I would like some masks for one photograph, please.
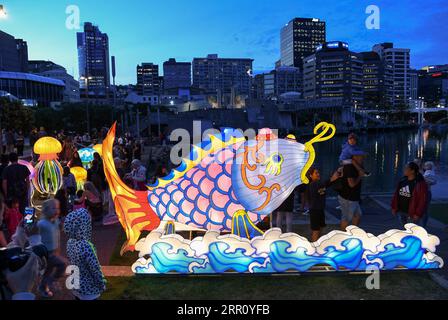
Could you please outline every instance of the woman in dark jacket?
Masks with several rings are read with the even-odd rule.
[[[411,162],[406,165],[404,172],[404,176],[399,182],[392,200],[392,213],[397,216],[401,225],[403,226],[408,223],[412,223],[420,225],[426,209],[427,203],[428,186],[423,177],[420,173],[418,165],[413,162]]]

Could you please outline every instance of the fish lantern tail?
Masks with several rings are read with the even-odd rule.
[[[139,239],[142,231],[151,231],[158,227],[160,223],[160,219],[151,208],[148,201],[148,191],[137,191],[132,189],[123,182],[116,171],[113,154],[113,145],[115,138],[116,122],[110,129],[102,145],[103,163],[105,174],[110,190],[116,213],[120,222],[126,233],[127,240],[121,249],[121,254],[127,251],[135,251],[135,245]]]
[[[326,141],[334,137],[336,133],[336,127],[332,124],[325,122],[321,122],[315,127],[313,132],[315,137],[309,141],[305,143],[305,152],[309,152],[309,158],[301,173],[301,178],[303,183],[308,184],[309,180],[306,174],[313,164],[315,160],[315,150],[313,144]]]

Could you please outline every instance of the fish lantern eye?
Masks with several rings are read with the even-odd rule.
[[[272,157],[272,161],[275,163],[281,163],[283,160],[282,156],[278,154],[274,154]]]
[[[265,174],[270,174],[278,176],[281,172],[281,167],[284,161],[284,159],[282,155],[278,153],[274,153],[263,163],[266,167],[265,172]]]

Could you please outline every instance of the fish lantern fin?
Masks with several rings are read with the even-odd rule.
[[[164,227],[164,235],[175,234],[176,232],[175,228],[175,224],[174,221],[167,221]]]
[[[115,137],[116,122],[111,128],[103,142],[102,149],[104,170],[111,194],[117,216],[122,226],[126,233],[127,241],[122,247],[121,254],[127,251],[135,251],[135,245],[139,239],[142,231],[151,231],[155,229],[159,226],[160,222],[159,218],[149,205],[147,198],[148,196],[148,191],[137,191],[132,189],[123,182],[116,171],[113,155],[113,145]]]
[[[309,158],[307,162],[303,168],[301,174],[301,179],[303,183],[308,184],[310,179],[306,176],[308,171],[314,163],[315,157],[315,150],[313,144],[326,141],[334,137],[336,131],[336,127],[332,124],[325,122],[321,122],[315,127],[313,132],[316,136],[309,141],[305,143],[305,149],[304,151],[309,153]]]
[[[263,235],[263,231],[256,227],[250,219],[246,211],[242,210],[238,210],[233,216],[232,221],[232,226],[231,233],[240,237],[250,239],[254,238],[254,237]]]

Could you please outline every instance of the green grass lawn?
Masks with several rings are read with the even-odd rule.
[[[427,273],[409,273],[386,273],[380,275],[380,290],[369,290],[365,288],[366,275],[334,275],[276,276],[177,276],[173,277],[153,276],[137,276],[125,278],[108,278],[107,290],[101,298],[105,300],[120,299],[145,300],[149,299],[166,300],[182,300],[189,299],[196,300],[227,299],[231,300],[242,299],[265,299],[272,300],[276,299],[289,300],[324,299],[350,299],[354,300],[365,299],[448,299],[448,291],[436,284]]]
[[[432,204],[430,207],[430,215],[431,217],[440,221],[446,224],[448,224],[448,203],[435,203],[437,204]]]

